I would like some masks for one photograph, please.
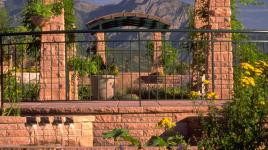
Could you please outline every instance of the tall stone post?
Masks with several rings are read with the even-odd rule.
[[[153,35],[153,60],[152,69],[152,73],[156,73],[162,75],[164,74],[164,72],[162,64],[162,57],[161,59],[162,55],[162,33],[160,32],[154,32]]]
[[[96,43],[97,41],[96,46],[96,54],[101,56],[101,57],[105,65],[106,63],[106,59],[105,44],[105,33],[101,32],[99,32],[95,34],[96,38]]]
[[[66,74],[65,70],[66,66],[65,55],[65,34],[43,34],[41,37],[41,43],[42,41],[41,47],[40,70],[40,101],[47,100],[66,100]],[[62,14],[58,16],[51,17],[46,24],[42,27],[42,31],[51,31],[64,30],[64,10],[62,10]],[[44,0],[44,4],[49,4],[55,2],[55,0]]]
[[[231,99],[233,94],[233,63],[232,44],[232,40],[231,33],[210,33],[209,36],[210,42],[207,57],[207,78],[210,82],[208,89],[209,91],[213,91],[217,94],[219,99]],[[231,9],[230,0],[208,0],[209,4],[208,29],[216,30],[223,29],[231,29]],[[202,26],[202,21],[196,17],[195,24],[197,29]],[[195,9],[201,5],[202,0],[196,0]]]

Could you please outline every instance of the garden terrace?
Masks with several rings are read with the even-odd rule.
[[[176,129],[189,138],[196,134],[194,130],[200,127],[196,121],[196,109],[206,113],[211,100],[215,99],[218,106],[233,98],[233,93],[240,82],[240,77],[236,75],[240,71],[239,64],[253,57],[267,58],[268,48],[268,31],[243,31],[221,30],[172,30],[158,29],[150,30],[140,29],[130,30],[112,29],[110,30],[58,31],[15,33],[0,33],[1,45],[1,107],[9,108],[15,101],[21,109],[22,116],[20,124],[25,124],[25,116],[66,116],[87,115],[94,116],[85,123],[94,128],[89,138],[95,146],[114,145],[111,141],[102,139],[102,133],[114,128],[127,128],[135,137],[141,137],[141,141],[146,141],[155,133],[161,134],[165,131],[155,128],[155,124],[164,117],[172,118],[176,123]],[[14,130],[4,129],[3,134],[8,137],[7,133],[10,133],[19,140],[22,133],[27,131],[15,132],[19,129],[18,125],[14,125]],[[234,34],[248,35],[248,39],[236,41],[230,37]],[[75,41],[63,40],[59,36],[76,35]],[[207,39],[192,38],[191,34],[206,35]],[[105,40],[99,40],[94,34],[102,31]],[[42,42],[32,40],[33,37],[45,37],[46,41]],[[80,146],[84,144],[81,135],[79,135]],[[162,33],[160,41],[155,32]],[[215,92],[217,96],[210,96],[211,92]],[[77,124],[85,124],[82,120]],[[26,141],[25,145],[32,143]]]
[[[172,100],[207,99],[206,93],[214,92],[218,95],[216,99],[222,99],[227,100],[232,98],[233,89],[238,79],[232,74],[237,68],[238,64],[243,61],[244,57],[251,57],[248,51],[242,48],[249,44],[255,52],[265,56],[267,53],[267,41],[265,41],[267,35],[265,31],[233,31],[225,30],[221,31],[205,30],[142,30],[102,30],[105,34],[105,41],[96,40],[92,33],[96,33],[97,30],[80,31],[58,31],[27,33],[17,33],[1,34],[2,45],[1,60],[2,65],[1,70],[2,74],[1,79],[1,102],[11,102],[11,100],[15,100],[19,102],[32,102],[58,100],[77,101],[75,100],[88,101],[118,101],[131,100],[135,101],[154,100]],[[253,39],[241,41],[232,41],[230,37],[232,33],[248,35]],[[73,34],[77,36],[76,40],[71,42],[67,40],[62,42],[60,39],[55,39],[56,35],[63,35]],[[190,33],[201,34],[207,34],[213,38],[206,40],[191,39]],[[51,42],[35,43],[30,39],[34,36],[39,37],[45,34]],[[101,42],[105,43],[104,50],[102,51],[105,55],[105,59],[99,57],[96,45]],[[158,41],[151,38],[154,32],[162,32],[162,40]],[[209,50],[209,55],[195,54],[197,48]],[[198,95],[192,95],[191,91],[196,91]],[[204,83],[207,79],[209,83]]]

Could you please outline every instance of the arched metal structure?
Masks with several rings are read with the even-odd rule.
[[[150,29],[168,29],[170,26],[170,24],[166,21],[162,19],[159,17],[149,15],[141,13],[123,12],[125,13],[116,13],[104,16],[98,18],[88,22],[87,24],[88,28],[93,30],[96,29],[108,29],[118,27],[127,26],[131,26],[144,27]]]

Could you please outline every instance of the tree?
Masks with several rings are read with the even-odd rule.
[[[8,30],[9,26],[9,18],[7,10],[5,8],[1,8],[0,11],[0,19],[1,17],[0,22],[0,32],[6,32]]]

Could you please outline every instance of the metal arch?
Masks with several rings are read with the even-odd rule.
[[[91,21],[87,23],[88,29],[92,30],[103,29],[109,29],[117,27],[126,26],[130,26],[145,27],[149,29],[169,29],[170,25],[171,24],[164,20],[159,17],[149,15],[141,13],[136,13],[127,12],[123,13],[116,13],[100,17]]]

